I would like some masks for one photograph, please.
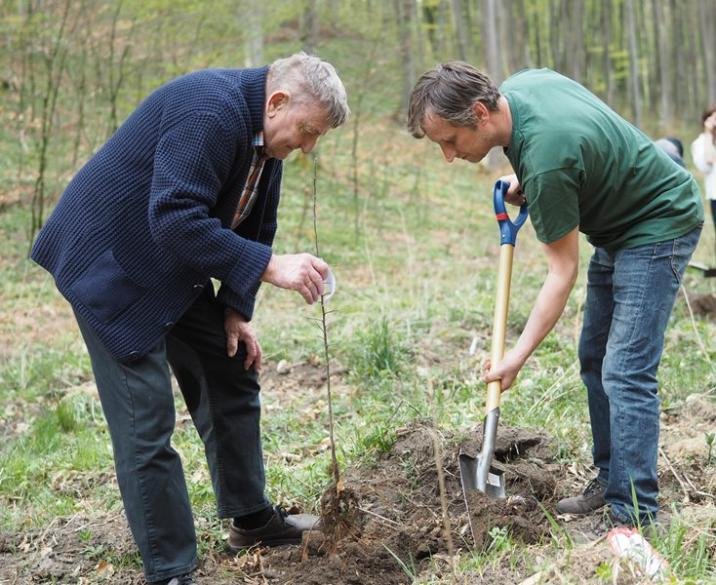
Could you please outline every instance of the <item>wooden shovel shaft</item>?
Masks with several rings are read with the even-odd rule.
[[[500,363],[504,355],[508,309],[510,293],[511,277],[514,246],[510,244],[503,244],[500,249],[495,309],[494,313],[491,349],[491,363],[493,367]],[[486,414],[499,407],[501,394],[501,380],[488,383],[486,405]]]

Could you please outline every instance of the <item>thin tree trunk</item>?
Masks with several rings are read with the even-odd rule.
[[[316,52],[318,41],[318,27],[317,0],[306,0],[303,15],[303,29],[303,50],[309,54],[315,54]]]
[[[716,102],[716,7],[713,0],[699,0],[699,16],[704,68],[705,72],[707,100],[709,104]]]
[[[496,0],[483,0],[483,29],[485,36],[485,59],[488,73],[492,80],[497,84],[501,83],[504,75],[500,56],[498,35],[499,27],[497,7]]]
[[[264,2],[261,0],[248,0],[248,5],[245,11],[238,16],[241,22],[246,24],[245,29],[247,35],[245,39],[245,67],[257,67],[263,64],[264,58],[263,13]]]
[[[499,27],[496,0],[483,0],[483,29],[485,36],[485,55],[488,73],[494,83],[499,86],[503,79],[503,71],[499,51],[499,42],[498,35]],[[504,158],[501,148],[493,148],[489,153],[486,161],[489,168],[494,169],[501,165]]]
[[[451,0],[453,18],[455,29],[458,53],[460,59],[464,61],[468,61],[468,29],[466,19],[461,0]]]
[[[394,4],[399,34],[399,51],[403,70],[401,100],[397,118],[402,121],[407,114],[409,100],[412,89],[416,81],[414,54],[412,34],[412,24],[413,10],[411,5],[416,0],[394,0]]]
[[[603,38],[604,47],[603,58],[603,64],[606,90],[605,92],[607,104],[614,105],[614,88],[611,58],[612,28],[612,18],[611,1],[607,1],[602,3],[602,16]]]
[[[583,0],[570,0],[572,1],[565,5],[568,17],[568,30],[566,35],[567,47],[567,52],[566,59],[568,63],[568,71],[570,76],[576,81],[581,82],[583,74],[584,43],[583,32],[583,19],[584,9]]]
[[[634,4],[634,0],[626,0],[626,16],[627,26],[626,30],[628,38],[630,74],[631,100],[632,113],[634,123],[637,127],[641,127],[641,100],[640,81],[638,63],[638,55]]]
[[[659,107],[659,111],[660,127],[664,130],[670,127],[673,116],[673,92],[671,64],[669,46],[669,40],[673,38],[669,33],[667,22],[665,15],[665,7],[662,0],[653,0],[654,14],[655,40],[657,51],[659,75],[659,92],[660,96]]]

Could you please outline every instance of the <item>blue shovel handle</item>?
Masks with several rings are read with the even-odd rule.
[[[494,185],[493,200],[494,208],[500,231],[500,245],[510,244],[514,246],[516,242],[517,233],[525,222],[528,216],[528,209],[527,202],[521,205],[519,213],[515,221],[511,221],[506,209],[504,198],[511,183],[499,180]]]

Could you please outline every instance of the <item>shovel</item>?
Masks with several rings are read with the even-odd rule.
[[[486,412],[484,420],[481,452],[475,457],[461,451],[459,455],[459,465],[463,494],[469,513],[470,503],[469,493],[478,491],[484,493],[491,499],[505,498],[504,473],[492,465],[499,414],[501,391],[501,380],[488,383],[487,387]],[[496,365],[502,360],[504,349],[513,255],[517,232],[527,219],[528,211],[526,203],[521,206],[518,217],[513,224],[506,211],[504,199],[510,183],[503,181],[497,181],[494,187],[493,202],[497,220],[499,225],[501,243],[491,349],[491,365]]]

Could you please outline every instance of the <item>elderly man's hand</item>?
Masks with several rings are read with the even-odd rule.
[[[238,343],[244,343],[246,348],[246,357],[244,363],[244,367],[247,371],[253,365],[256,371],[260,372],[261,367],[262,351],[256,335],[251,325],[241,314],[230,308],[225,308],[225,316],[224,325],[226,337],[226,347],[228,357],[234,357],[238,350]]]
[[[308,304],[312,304],[318,300],[323,292],[323,283],[329,271],[328,264],[321,259],[307,253],[299,254],[273,255],[262,276],[262,280],[278,287],[297,291],[302,295]]]
[[[515,174],[513,174],[500,177],[499,181],[509,182],[509,188],[504,198],[505,201],[513,205],[520,206],[526,202],[526,199],[522,191],[521,187]]]

